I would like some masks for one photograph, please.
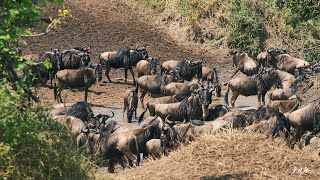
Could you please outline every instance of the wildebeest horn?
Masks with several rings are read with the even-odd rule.
[[[112,111],[111,110],[112,116],[108,116],[107,114],[108,118],[110,118],[114,117],[114,112]]]

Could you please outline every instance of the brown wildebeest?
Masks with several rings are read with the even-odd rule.
[[[210,84],[214,86],[216,90],[216,96],[219,97],[221,96],[221,84],[219,82],[218,78],[218,74],[216,70],[216,68],[214,68],[202,67],[202,81],[207,81],[207,86],[211,85]]]
[[[180,102],[168,104],[159,104],[155,105],[155,115],[161,118],[161,119],[165,119],[168,116],[172,117],[175,120],[179,121],[183,121],[191,119],[198,119],[203,118],[201,119],[206,120],[208,115],[208,107],[210,103],[211,105],[212,99],[212,93],[213,89],[212,87],[208,88],[207,87],[205,88],[201,87],[198,89],[194,90],[194,94]],[[142,120],[145,113],[147,109],[141,114],[139,120]]]
[[[42,62],[43,64],[47,59],[51,64],[50,68],[47,69],[48,73],[47,77],[50,77],[51,83],[51,87],[53,87],[52,80],[53,82],[54,77],[57,72],[59,68],[58,66],[59,66],[60,49],[51,49],[51,51],[48,51],[41,55],[35,54],[26,55],[25,54],[24,59],[38,63]]]
[[[214,120],[219,117],[222,117],[223,116],[231,110],[225,105],[217,104],[219,105],[210,104],[208,108],[209,112],[207,119],[207,121]]]
[[[128,90],[124,93],[124,102],[123,117],[126,110],[127,112],[127,120],[130,124],[133,116],[133,112],[135,115],[135,119],[136,117],[136,113],[138,106],[138,88],[134,89]]]
[[[320,126],[319,128],[320,122],[320,98],[317,99],[311,103],[299,109],[292,112],[290,112],[286,114],[287,118],[291,125],[294,129],[294,137],[292,140],[292,146],[297,142],[298,142],[303,134],[307,131],[312,131],[315,133],[319,132]]]
[[[146,60],[142,60],[137,63],[136,68],[138,73],[138,77],[140,77],[144,75],[155,75],[157,72],[157,65],[161,58],[162,57],[151,57],[153,58],[149,58]]]
[[[114,171],[114,166],[115,162],[123,160],[122,159],[124,155],[128,158],[130,166],[134,166],[132,162],[136,161],[136,165],[139,165],[140,158],[140,154],[137,137],[131,132],[123,132],[119,133],[114,133],[110,134],[106,133],[99,133],[98,136],[89,134],[88,143],[89,155],[101,156],[103,161],[109,159],[108,168],[108,172],[113,173]],[[122,164],[122,167],[125,168],[124,164]]]
[[[182,58],[181,57],[180,61],[167,61],[162,64],[160,68],[161,68],[161,75],[164,71],[165,72],[175,71],[176,72],[179,79],[190,81],[195,77],[196,77],[199,79],[203,78],[202,77],[202,60],[189,60]]]
[[[102,69],[100,65],[96,65],[95,69],[89,68],[86,67],[79,70],[73,70],[71,69],[59,71],[56,75],[56,81],[58,82],[58,86],[55,81],[54,93],[55,99],[56,100],[62,102],[61,93],[62,90],[68,88],[85,88],[85,101],[87,101],[88,91],[88,90],[97,80],[101,82],[102,76]]]
[[[236,74],[239,70],[243,73],[248,76],[250,76],[254,75],[258,73],[258,66],[256,62],[251,58],[249,57],[247,53],[243,53],[239,51],[235,50],[231,50],[230,49],[229,54],[233,56],[233,65],[237,68],[233,75],[230,78],[228,82],[232,79],[235,74],[236,76]],[[226,82],[225,84],[227,84]]]
[[[257,109],[250,109],[234,111],[227,112],[226,114],[222,116],[217,118],[215,121],[218,120],[223,120],[228,122],[232,122],[232,128],[238,128],[245,127],[254,123],[257,122],[261,121],[261,120],[269,118],[269,116],[270,116],[267,108],[263,106],[261,106]]]
[[[109,75],[111,68],[117,69],[118,68],[124,68],[125,72],[125,83],[127,83],[127,70],[129,69],[133,77],[134,84],[135,84],[134,71],[133,73],[132,67],[136,65],[140,60],[144,60],[148,58],[148,53],[145,47],[141,47],[141,48],[132,49],[124,48],[120,50],[115,54],[113,53],[115,52],[107,52],[100,54],[99,58],[100,60],[100,64],[106,69],[105,73],[109,82],[112,82]]]
[[[164,87],[164,91],[163,94],[166,95],[178,95],[178,94],[186,96],[190,96],[192,92],[191,89],[192,88],[198,88],[199,86],[197,82],[193,81],[192,81],[188,83],[186,82],[174,82],[170,83]]]
[[[88,67],[91,61],[90,56],[91,55],[86,52],[83,52],[78,50],[72,49],[71,50],[67,50],[63,51],[60,52],[59,65],[59,70],[68,69],[78,69],[84,67]]]
[[[186,98],[186,96],[182,95],[174,95],[172,96],[166,96],[155,98],[150,98],[147,103],[147,109],[148,109],[151,116],[155,116],[155,105],[158,104],[163,104],[174,103],[179,102]]]
[[[146,144],[146,151],[148,156],[150,155],[155,158],[158,158],[162,156],[160,155],[167,155],[171,148],[172,149],[173,149],[175,144],[175,139],[174,139],[176,135],[172,130],[168,124],[164,124],[162,128],[161,135],[160,139],[153,139],[149,140]]]
[[[276,70],[277,73],[280,80],[282,84],[282,89],[278,89],[274,90],[270,93],[270,100],[285,100],[292,96],[297,92],[298,88],[297,83],[298,83],[298,79],[297,79],[291,74],[284,71],[278,70]]]
[[[144,97],[148,91],[151,95],[160,94],[162,94],[164,91],[164,87],[169,83],[178,81],[176,73],[173,70],[172,72],[171,70],[170,75],[165,74],[157,75],[146,75],[139,78],[138,78],[137,82],[137,86],[140,88],[141,92],[140,99],[142,107],[144,108],[144,104],[143,101]]]
[[[302,69],[310,66],[310,65],[307,61],[297,58],[293,57],[286,53],[278,50],[270,49],[268,51],[270,58],[268,56],[268,63],[272,66],[283,71],[285,71],[295,75],[301,75],[302,72],[301,71]]]
[[[279,135],[280,130],[281,131],[285,133],[285,137],[287,138],[289,137],[290,129],[290,124],[286,119],[286,117],[281,113],[279,113],[274,116],[271,117],[267,120],[263,120],[257,123],[255,123],[245,128],[247,130],[251,130],[257,132],[264,133],[266,132],[270,134],[273,138]]]
[[[270,101],[267,107],[271,115],[271,116],[277,114],[279,112],[285,113],[287,112],[296,110],[299,106],[301,101],[299,98],[294,98],[296,99],[280,100],[276,100]]]
[[[272,86],[276,85],[279,86],[280,82],[280,81],[275,70],[273,69],[269,69],[267,70],[263,70],[257,74],[253,76],[247,77],[238,77],[230,80],[228,84],[228,88],[224,99],[226,104],[229,105],[228,99],[228,95],[230,88],[233,93],[231,100],[231,106],[234,107],[234,104],[236,100],[240,94],[246,96],[257,95],[258,99],[258,103],[260,107],[261,105],[261,100],[263,105],[265,105],[265,94],[270,90]]]

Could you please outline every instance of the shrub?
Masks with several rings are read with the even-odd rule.
[[[230,21],[227,29],[229,34],[228,40],[228,44],[230,48],[239,48],[247,52],[252,55],[256,56],[259,52],[265,48],[265,41],[267,34],[260,14],[255,4],[252,0],[230,0],[229,3],[230,12],[229,17],[230,15]]]

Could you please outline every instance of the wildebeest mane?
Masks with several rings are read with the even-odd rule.
[[[84,121],[88,122],[90,120],[90,116],[91,116],[93,112],[92,108],[90,104],[84,101],[80,101],[71,106],[72,107],[68,110],[66,115],[69,116],[73,116]]]

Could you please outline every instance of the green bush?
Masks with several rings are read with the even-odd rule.
[[[40,107],[27,106],[25,102],[26,100],[13,91],[3,89],[4,84],[2,82],[0,92],[1,101],[0,108],[0,179],[6,178],[13,179],[86,179],[93,175],[93,167],[86,157],[82,156],[77,150],[75,141],[75,137],[68,133],[66,129],[53,120],[49,118],[47,111]]]
[[[29,30],[39,18],[40,6],[44,6],[45,0],[26,0],[22,1],[4,0],[0,7],[0,97],[1,101],[0,106],[0,179],[86,179],[93,176],[93,170],[94,166],[83,156],[77,151],[75,139],[65,128],[49,117],[47,110],[33,103],[38,100],[32,87],[32,83],[27,73],[21,72],[28,72],[27,64],[17,52],[17,48],[21,40],[21,36],[30,34]],[[64,0],[49,0],[61,3]]]
[[[230,16],[228,28],[227,27],[229,36],[228,39],[228,44],[230,48],[239,48],[245,51],[254,56],[255,56],[265,48],[265,39],[267,38],[267,34],[260,14],[258,9],[255,4],[252,0],[230,0],[229,3],[230,12],[229,16]]]

